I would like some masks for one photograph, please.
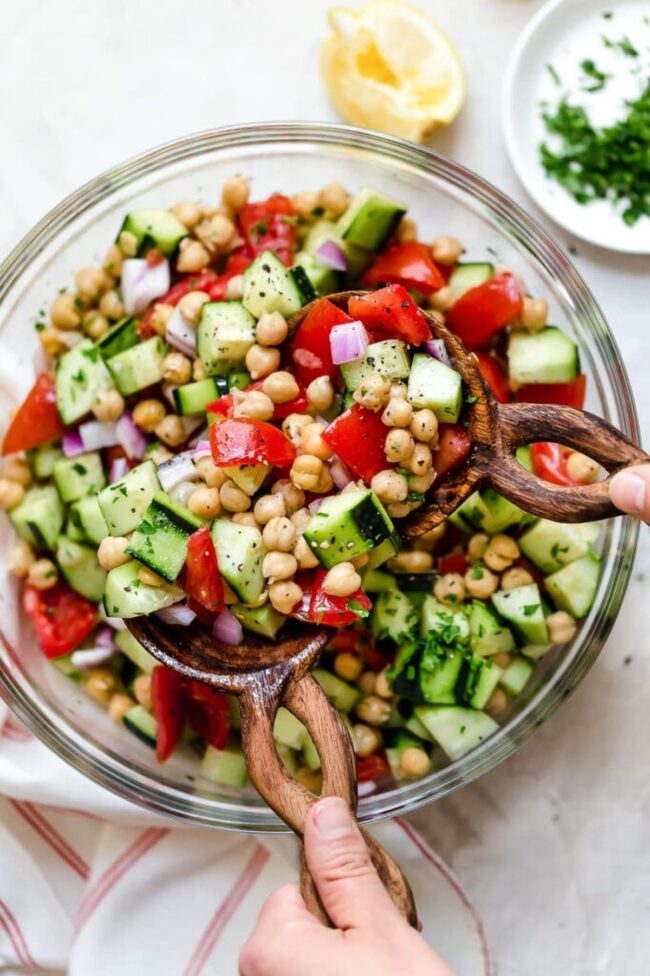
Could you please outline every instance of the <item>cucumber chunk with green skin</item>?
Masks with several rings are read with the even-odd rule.
[[[154,460],[148,459],[128,472],[125,477],[102,490],[98,497],[99,506],[105,520],[110,534],[114,536],[123,536],[134,530],[143,518],[145,512],[154,496],[161,488]]]
[[[287,273],[289,280],[292,281],[300,293],[303,305],[309,303],[317,298],[317,292],[312,283],[309,276],[305,270],[299,263],[290,268]]]
[[[598,523],[567,524],[541,519],[520,537],[518,544],[523,554],[545,574],[551,574],[588,553],[592,543],[596,541],[601,531]]]
[[[520,524],[526,516],[525,512],[517,506],[490,488],[486,488],[469,496],[461,505],[457,511],[458,515],[475,529],[493,535],[504,531],[512,526]]]
[[[340,290],[341,276],[334,270],[322,264],[311,254],[306,251],[301,251],[295,256],[296,266],[301,267],[303,271],[307,276],[313,289],[318,295],[323,296]]]
[[[315,669],[312,673],[329,699],[338,711],[348,713],[354,709],[361,697],[361,693],[357,688],[330,672],[320,669]]]
[[[317,771],[321,769],[321,761],[320,757],[312,738],[306,730],[306,734],[302,749],[302,758],[304,763],[311,771]]]
[[[116,355],[107,360],[107,365],[119,391],[125,397],[162,381],[162,364],[168,348],[159,336],[155,336]]]
[[[106,481],[101,456],[98,452],[85,453],[70,458],[62,457],[55,463],[53,471],[53,478],[61,499],[65,503],[75,502],[84,497],[95,493],[104,488]]]
[[[422,700],[432,704],[457,704],[456,688],[464,665],[464,653],[460,650],[451,650],[444,653],[428,655],[425,651],[420,661],[418,672],[419,689]]]
[[[168,582],[174,582],[178,576],[186,561],[189,536],[203,526],[203,521],[191,513],[188,509],[161,490],[154,495],[129,543],[126,552],[148,567]]]
[[[262,538],[262,534],[258,528],[217,518],[212,524],[211,532],[216,551],[219,570],[239,598],[241,602],[249,604],[255,603],[264,589],[264,578],[262,572],[262,563],[266,552]]]
[[[461,643],[467,643],[470,635],[470,629],[468,617],[463,609],[452,609],[448,605],[440,603],[432,596],[427,596],[423,603],[421,611],[421,633],[423,637],[435,635],[442,637],[446,643],[456,642]]]
[[[270,251],[265,251],[259,254],[243,274],[243,291],[242,304],[247,311],[258,319],[266,312],[278,311],[287,318],[299,309],[306,303],[302,288],[304,281],[300,284],[277,256]]]
[[[342,239],[349,244],[360,247],[368,251],[375,251],[381,249],[396,229],[407,208],[393,199],[370,188],[363,188],[354,197],[336,224],[336,228]]]
[[[229,609],[248,631],[262,635],[270,639],[274,639],[285,622],[286,617],[274,609],[270,602],[258,607],[251,607],[240,604],[233,604]]]
[[[536,662],[540,660],[550,651],[553,645],[548,643],[546,644],[527,644],[521,647],[520,650],[521,654],[523,655],[531,661]]]
[[[366,593],[383,593],[395,588],[397,585],[395,578],[392,574],[378,569],[371,568],[367,568],[363,576],[362,587]]]
[[[473,263],[467,262],[456,264],[447,284],[450,293],[449,298],[450,304],[454,304],[460,297],[473,288],[477,287],[494,276],[494,266],[490,263]]]
[[[464,662],[460,683],[459,696],[461,702],[475,709],[480,710],[484,708],[503,674],[503,669],[489,659],[472,653]]]
[[[9,518],[18,535],[38,550],[53,549],[64,524],[64,508],[54,484],[31,487],[25,494],[21,503],[9,512]]]
[[[255,317],[238,301],[208,302],[202,306],[197,332],[197,351],[208,377],[225,376],[234,370],[243,368],[247,352],[255,343]]]
[[[184,594],[177,588],[149,585],[142,582],[139,577],[141,566],[136,559],[110,570],[107,576],[104,590],[103,603],[107,616],[129,618],[141,615],[150,615],[179,601]]]
[[[497,653],[508,652],[514,649],[515,643],[512,632],[502,622],[489,606],[482,601],[473,600],[469,616],[470,634],[470,649],[476,654],[486,657]]]
[[[279,707],[275,717],[273,731],[273,736],[276,742],[293,749],[301,752],[303,744],[308,733],[306,727],[290,712],[285,707]]]
[[[224,786],[239,787],[245,786],[248,778],[246,762],[240,745],[231,742],[223,749],[218,749],[208,744],[200,766],[200,776]]]
[[[440,422],[449,423],[456,423],[459,418],[463,403],[462,381],[459,373],[430,356],[422,353],[416,353],[413,358],[408,381],[407,398],[412,405],[418,408],[427,408],[433,411]]]
[[[138,323],[134,317],[127,316],[114,324],[96,341],[96,346],[105,360],[110,358],[133,347],[139,342]]]
[[[95,603],[101,601],[106,581],[107,573],[98,563],[96,549],[90,547],[74,541],[66,536],[60,536],[57,541],[56,556],[57,562],[64,577],[73,590]]]
[[[73,665],[71,653],[57,658],[51,659],[50,663],[58,670],[68,678],[78,684],[84,679],[84,673]]]
[[[200,414],[205,412],[207,404],[219,398],[220,394],[216,381],[212,377],[196,382],[185,384],[174,389],[173,393],[175,405],[179,415],[184,416]]]
[[[458,759],[482,743],[499,729],[498,724],[488,715],[483,712],[459,706],[446,706],[420,706],[415,709],[415,715],[424,725],[434,740],[452,761]]]
[[[549,640],[547,627],[544,615],[540,591],[537,584],[533,583],[506,591],[500,590],[493,594],[491,600],[498,614],[509,623],[525,644],[547,644]]]
[[[260,488],[267,476],[272,466],[264,464],[242,464],[244,465],[228,466],[222,468],[225,474],[246,494],[250,496],[254,495]]]
[[[69,515],[64,528],[63,535],[73,541],[83,543],[88,541],[84,533],[73,516],[72,510],[69,510]]]
[[[504,670],[499,680],[499,682],[508,695],[514,697],[520,694],[523,690],[533,672],[534,668],[533,663],[520,656],[516,656]]]
[[[362,488],[326,498],[318,511],[312,518],[303,533],[307,542],[323,566],[328,569],[341,562],[352,560],[357,556],[375,549],[387,540],[385,559],[399,550],[399,539],[392,522],[381,502],[372,490]]]
[[[399,380],[408,378],[410,373],[410,362],[406,343],[399,340],[384,340],[369,344],[365,357],[363,357],[340,365],[342,376],[348,391],[355,391],[371,373],[376,372],[391,380]]]
[[[31,463],[33,472],[35,477],[40,480],[51,478],[56,461],[63,457],[63,453],[61,449],[52,445],[43,445],[27,453]]]
[[[85,537],[97,546],[110,534],[100,507],[97,495],[89,495],[73,503],[70,508],[70,515]]]
[[[509,379],[519,384],[568,382],[574,380],[580,371],[579,351],[576,343],[559,328],[548,326],[537,332],[514,331],[510,333],[507,350]]]
[[[135,705],[125,714],[122,720],[127,729],[147,745],[155,749],[157,733],[157,723],[155,717],[141,705]]]
[[[395,587],[380,593],[372,609],[369,623],[371,631],[376,640],[389,639],[396,643],[400,643],[405,638],[411,636],[416,629],[418,618],[414,608],[407,595]]]
[[[580,558],[545,578],[545,582],[548,592],[557,608],[566,611],[579,620],[587,615],[594,601],[601,573],[600,558],[595,552],[590,552],[585,556]]]
[[[84,339],[62,356],[57,362],[55,375],[57,408],[62,420],[66,424],[73,424],[90,412],[98,394],[114,387],[114,381],[98,349],[90,339]]]
[[[431,743],[433,741],[431,735],[428,730],[416,715],[413,714],[404,721],[404,728],[419,739],[427,743]]]
[[[116,645],[131,662],[144,673],[150,674],[158,664],[157,660],[142,646],[128,629],[117,631],[114,636],[114,641]]]
[[[184,224],[170,210],[162,209],[153,209],[135,211],[127,214],[125,218],[117,238],[118,243],[121,232],[128,232],[136,238],[137,244],[137,253],[141,255],[151,248],[158,248],[164,255],[170,255],[175,252],[181,240],[188,235],[188,231]]]

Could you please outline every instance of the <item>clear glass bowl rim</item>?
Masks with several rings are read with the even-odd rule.
[[[564,252],[531,216],[493,185],[451,159],[431,149],[373,131],[332,123],[308,122],[275,122],[246,124],[212,129],[177,139],[140,154],[100,174],[64,199],[34,226],[0,265],[0,304],[38,254],[89,207],[110,196],[113,192],[166,166],[219,150],[284,143],[366,150],[428,173],[472,198],[490,214],[496,226],[525,244],[569,295],[581,320],[587,324],[604,364],[623,432],[638,441],[638,423],[629,381],[615,341],[593,295]],[[618,550],[626,556],[618,561],[606,592],[601,592],[597,614],[570,666],[559,670],[517,716],[477,749],[427,778],[378,795],[365,797],[360,803],[360,819],[369,821],[407,813],[450,793],[492,769],[522,744],[573,691],[597,658],[615,620],[629,581],[639,528],[631,519],[623,520]],[[0,695],[28,727],[59,756],[96,783],[148,810],[189,823],[224,829],[258,831],[287,831],[286,826],[266,807],[252,807],[242,803],[225,804],[171,789],[123,765],[118,757],[88,743],[73,730],[51,724],[32,697],[28,695],[9,667],[0,667]]]

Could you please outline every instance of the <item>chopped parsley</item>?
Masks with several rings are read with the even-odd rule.
[[[618,49],[623,54],[628,57],[636,58],[639,57],[639,52],[634,46],[627,35],[618,40],[613,40],[604,36],[602,38],[605,47],[612,49]]]
[[[561,79],[556,69],[551,63],[547,63],[546,67],[554,82],[557,86],[561,86]]]
[[[369,611],[361,605],[358,601],[354,599],[350,599],[347,604],[346,608],[350,611],[356,614],[361,618],[367,618],[369,615]]]
[[[583,87],[583,90],[594,93],[603,89],[607,81],[612,76],[608,73],[604,72],[599,69],[593,60],[586,59],[581,62],[581,68],[588,81]]]
[[[525,605],[523,608],[523,612],[524,616],[528,617],[534,615],[540,607],[539,603],[535,604]]]

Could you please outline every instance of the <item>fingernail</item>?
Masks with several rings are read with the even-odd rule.
[[[330,797],[319,801],[314,810],[313,816],[317,830],[324,837],[331,839],[343,836],[351,831],[352,823],[349,807],[344,800],[339,797]]]
[[[642,478],[630,471],[621,471],[612,478],[610,489],[610,497],[616,507],[632,515],[643,516],[645,505],[646,485]]]

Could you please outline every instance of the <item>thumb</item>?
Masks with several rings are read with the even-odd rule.
[[[306,861],[326,911],[333,924],[339,929],[375,927],[402,919],[384,888],[373,865],[366,845],[345,801],[339,797],[329,797],[319,801],[312,809],[306,823],[304,838]]]
[[[623,511],[645,521],[650,521],[650,464],[643,464],[619,472],[611,479],[610,488],[610,496],[614,505]]]

